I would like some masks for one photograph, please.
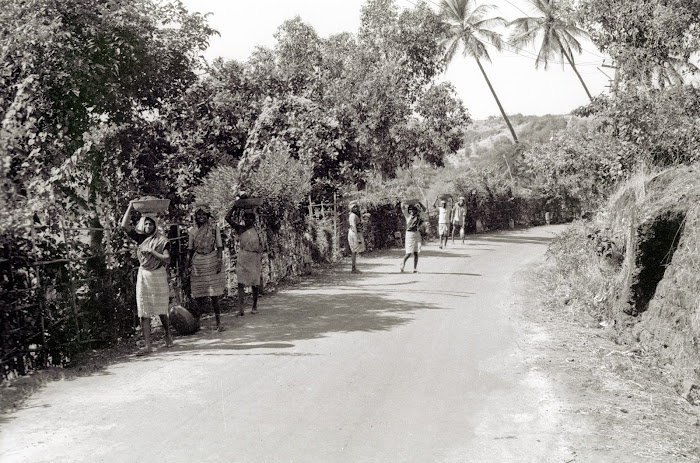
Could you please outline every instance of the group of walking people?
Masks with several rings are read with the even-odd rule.
[[[143,336],[144,346],[137,355],[145,355],[152,351],[151,334],[151,317],[158,315],[164,328],[166,347],[173,346],[172,333],[169,321],[170,292],[167,269],[171,259],[171,243],[160,231],[156,214],[143,213],[135,227],[131,227],[131,218],[134,211],[134,201],[130,201],[120,225],[137,244],[136,252],[139,263],[136,285],[136,303]],[[216,322],[216,330],[220,332],[226,329],[221,320],[220,298],[224,293],[226,279],[223,263],[223,242],[220,229],[213,218],[209,204],[197,203],[194,208],[194,224],[188,231],[188,250],[183,273],[189,276],[191,295],[194,303],[189,308],[197,327],[202,313],[210,300]],[[239,246],[236,263],[238,315],[243,317],[245,288],[251,286],[253,299],[251,313],[256,314],[262,268],[262,255],[266,247],[264,238],[256,225],[256,214],[254,209],[239,208],[234,206],[229,211],[225,219],[238,236]]]
[[[120,224],[130,238],[136,242],[139,265],[136,284],[136,297],[137,309],[144,340],[144,348],[139,351],[139,356],[152,352],[151,333],[151,318],[158,315],[164,328],[166,347],[173,346],[172,332],[169,321],[170,291],[167,268],[171,259],[171,243],[160,231],[156,214],[143,213],[135,227],[131,226],[131,217],[136,208],[131,200]],[[190,312],[198,328],[201,315],[210,301],[214,314],[217,331],[226,331],[221,319],[221,308],[220,299],[224,294],[226,279],[223,263],[223,242],[220,230],[207,203],[196,203],[193,212],[194,225],[188,230],[188,243],[184,275],[189,277],[192,302]],[[252,305],[251,314],[256,314],[262,270],[262,255],[266,247],[266,241],[256,225],[257,217],[254,209],[238,207],[234,205],[224,218],[238,237],[239,246],[236,262],[238,316],[244,316],[245,287],[252,287]],[[413,272],[416,273],[423,239],[425,207],[417,200],[409,200],[401,202],[401,209],[406,221],[405,236],[405,254],[400,265],[400,271],[404,272],[407,261],[413,256]],[[463,243],[466,212],[465,197],[460,197],[455,207],[450,207],[446,199],[438,197],[433,206],[438,205],[438,221],[441,250],[446,244],[451,230],[453,243],[455,232],[458,228]],[[348,240],[351,252],[351,273],[361,273],[357,268],[357,255],[366,249],[358,201],[350,202]]]
[[[405,254],[400,265],[400,271],[404,273],[406,262],[413,256],[413,273],[417,273],[417,268],[422,245],[425,222],[422,215],[426,210],[419,200],[407,200],[401,202],[401,209],[406,222],[405,235]],[[465,197],[460,197],[457,203],[452,207],[449,202],[446,194],[442,197],[438,196],[433,205],[438,207],[438,231],[440,239],[440,249],[447,246],[450,233],[454,244],[455,233],[458,229],[463,244],[465,237],[465,225],[467,210]],[[357,268],[357,255],[365,250],[364,238],[362,232],[362,221],[360,215],[359,204],[353,200],[350,204],[348,239],[351,252],[351,273],[361,273]]]

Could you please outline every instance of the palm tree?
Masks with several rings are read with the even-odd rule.
[[[504,26],[508,23],[501,17],[485,19],[486,14],[495,6],[485,4],[477,7],[472,0],[441,0],[440,6],[443,12],[444,21],[448,28],[447,37],[443,42],[446,52],[445,58],[447,62],[451,62],[457,51],[462,48],[464,56],[470,56],[474,58],[489,88],[508,127],[515,143],[518,143],[518,139],[510,122],[482,65],[481,60],[492,62],[485,44],[490,44],[500,51],[504,45],[500,34],[491,29],[497,26]]]
[[[587,37],[587,33],[573,22],[566,19],[566,11],[558,0],[528,0],[534,11],[535,15],[530,17],[521,17],[510,22],[508,27],[513,27],[514,31],[509,39],[509,43],[514,46],[532,45],[539,40],[539,50],[535,63],[536,70],[542,63],[546,71],[549,62],[554,58],[561,57],[564,66],[563,58],[569,63],[591,101],[592,97],[586,85],[574,64],[574,52],[579,55],[582,50],[578,38]]]

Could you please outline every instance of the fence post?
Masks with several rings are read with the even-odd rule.
[[[36,239],[36,230],[34,224],[34,214],[32,213],[29,220],[30,232],[32,243],[33,258],[36,275],[36,292],[38,299],[39,316],[40,320],[41,338],[42,346],[40,356],[42,367],[45,366],[45,362],[47,359],[44,312],[44,298],[41,274],[42,267],[39,261],[38,249]]]
[[[339,247],[338,224],[338,220],[337,197],[337,193],[334,192],[333,213],[333,231],[334,229],[333,238],[333,258],[339,255]]]
[[[80,327],[77,308],[75,285],[75,274],[73,268],[73,263],[71,259],[69,242],[66,233],[68,229],[65,226],[63,220],[60,220],[60,225],[66,250],[67,267],[68,267],[70,285],[71,295],[71,303],[75,321],[77,341],[79,343],[81,342]]]

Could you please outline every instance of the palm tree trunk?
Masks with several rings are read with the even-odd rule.
[[[507,125],[514,141],[514,143],[518,143],[518,139],[514,130],[492,86],[479,59],[475,57],[475,59],[483,75],[490,90]]]
[[[590,101],[594,100],[593,99],[586,85],[574,64],[573,61],[565,51],[562,47],[562,53],[566,58],[582,85]]]

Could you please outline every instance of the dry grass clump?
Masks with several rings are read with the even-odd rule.
[[[547,251],[547,262],[540,270],[540,277],[549,307],[564,307],[571,318],[580,322],[604,322],[610,318],[610,301],[615,295],[615,279],[617,272],[617,265],[615,261],[615,251],[607,248],[600,236],[599,230],[584,222],[576,222],[564,232],[557,236]]]
[[[607,205],[599,216],[600,227],[609,229],[617,240],[624,240],[618,244],[623,248],[630,250],[634,248],[629,239],[635,240],[629,233],[630,227],[637,227],[642,223],[663,215],[671,211],[685,212],[700,202],[700,166],[697,167],[681,167],[653,173],[641,173],[633,177],[614,194],[610,198]]]

